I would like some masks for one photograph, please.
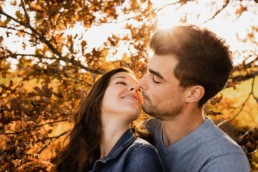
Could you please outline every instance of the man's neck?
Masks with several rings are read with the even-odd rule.
[[[161,121],[162,125],[162,130],[163,142],[165,146],[169,146],[169,145],[173,144],[183,138],[189,134],[194,130],[200,126],[204,121],[204,119],[201,111],[195,111],[197,112],[192,112],[192,114],[184,113],[186,114],[180,114],[177,116],[169,120],[167,120]]]

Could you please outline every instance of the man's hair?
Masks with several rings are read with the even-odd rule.
[[[181,87],[185,88],[189,86],[198,85],[203,86],[205,90],[205,94],[199,102],[200,107],[219,92],[222,90],[230,74],[233,67],[231,57],[231,53],[229,50],[229,48],[222,39],[218,37],[212,32],[206,29],[202,28],[192,25],[186,26],[177,26],[170,29],[157,31],[153,36],[150,43],[150,46],[154,53],[160,55],[165,55],[172,54],[177,57],[178,63],[174,71],[175,76],[179,81]]]

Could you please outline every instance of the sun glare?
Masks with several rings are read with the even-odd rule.
[[[200,0],[197,2],[188,2],[182,6],[173,4],[172,6],[170,1],[165,2],[157,0],[153,2],[157,8],[162,9],[157,13],[158,25],[158,29],[164,29],[172,27],[183,23],[190,24],[194,24],[203,27],[205,27],[216,33],[220,37],[226,40],[227,44],[229,44],[232,51],[237,51],[247,47],[250,47],[246,49],[250,49],[254,46],[249,44],[251,42],[243,42],[238,39],[248,37],[248,31],[250,30],[250,26],[257,26],[257,12],[255,11],[254,2],[247,2],[243,5],[250,6],[250,9],[238,16],[236,10],[242,7],[238,2],[228,4],[226,8],[219,13],[215,18],[211,17],[224,5],[224,1],[214,3],[210,1]],[[239,58],[235,58],[234,63],[237,64],[242,62],[244,58],[237,57]],[[256,39],[256,36],[253,37]],[[210,20],[208,19],[213,18]]]
[[[166,0],[153,0],[153,6],[157,9],[158,29],[166,29],[182,23],[195,24],[202,27],[206,27],[214,32],[219,36],[226,40],[233,52],[247,47],[253,48],[254,45],[250,45],[250,42],[240,42],[239,39],[245,39],[250,31],[250,26],[257,26],[257,11],[255,10],[257,5],[255,2],[245,2],[244,5],[250,8],[240,15],[236,15],[236,10],[240,8],[242,4],[235,2],[229,3],[226,8],[219,13],[214,19],[207,21],[210,18],[223,6],[224,2],[223,0],[219,1],[205,1],[207,0],[189,1],[183,5],[176,1]],[[76,38],[77,33],[79,36],[74,41],[75,45],[74,49],[80,51],[80,44],[82,40],[86,40],[88,51],[92,51],[92,48],[97,48],[102,46],[104,41],[113,34],[127,34],[123,28],[124,23],[108,24],[104,24],[100,26],[95,26],[86,30],[82,24],[78,23],[74,27],[64,31],[64,35],[71,35]],[[20,52],[33,53],[36,49],[29,46],[28,38],[23,38],[27,40],[17,39],[13,33],[13,38],[9,39],[5,38],[5,44],[12,48],[13,51]],[[112,55],[106,59],[111,60],[118,59],[125,55],[130,45],[124,43],[119,45],[119,54],[115,57]],[[6,3],[5,10],[9,11],[14,16],[15,9],[11,8],[11,6]],[[256,33],[253,38],[257,41],[258,37]],[[240,57],[236,62],[236,64],[242,61]],[[121,21],[127,16],[122,16]],[[26,42],[26,46],[21,43]],[[64,53],[69,52],[64,49]]]
[[[167,7],[168,8],[166,8],[159,14],[158,15],[158,28],[166,29],[174,26],[179,24],[180,22],[180,14],[172,11],[176,10],[175,9]]]

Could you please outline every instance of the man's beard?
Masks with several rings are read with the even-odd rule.
[[[148,103],[149,101],[148,105],[146,100],[145,102],[142,106],[144,112],[153,117],[157,118],[161,120],[167,120],[172,119],[178,116],[178,114],[180,114],[182,107],[182,105],[176,104],[170,108],[165,109],[167,110],[162,109],[158,109],[157,106],[159,105],[152,105],[151,101],[148,98]]]

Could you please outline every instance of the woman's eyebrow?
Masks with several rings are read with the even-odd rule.
[[[123,79],[126,79],[126,77],[124,76],[118,76],[116,77],[112,80],[121,78]]]
[[[119,79],[125,79],[126,81],[127,77],[123,76],[117,76],[111,79],[111,81],[113,81]]]

